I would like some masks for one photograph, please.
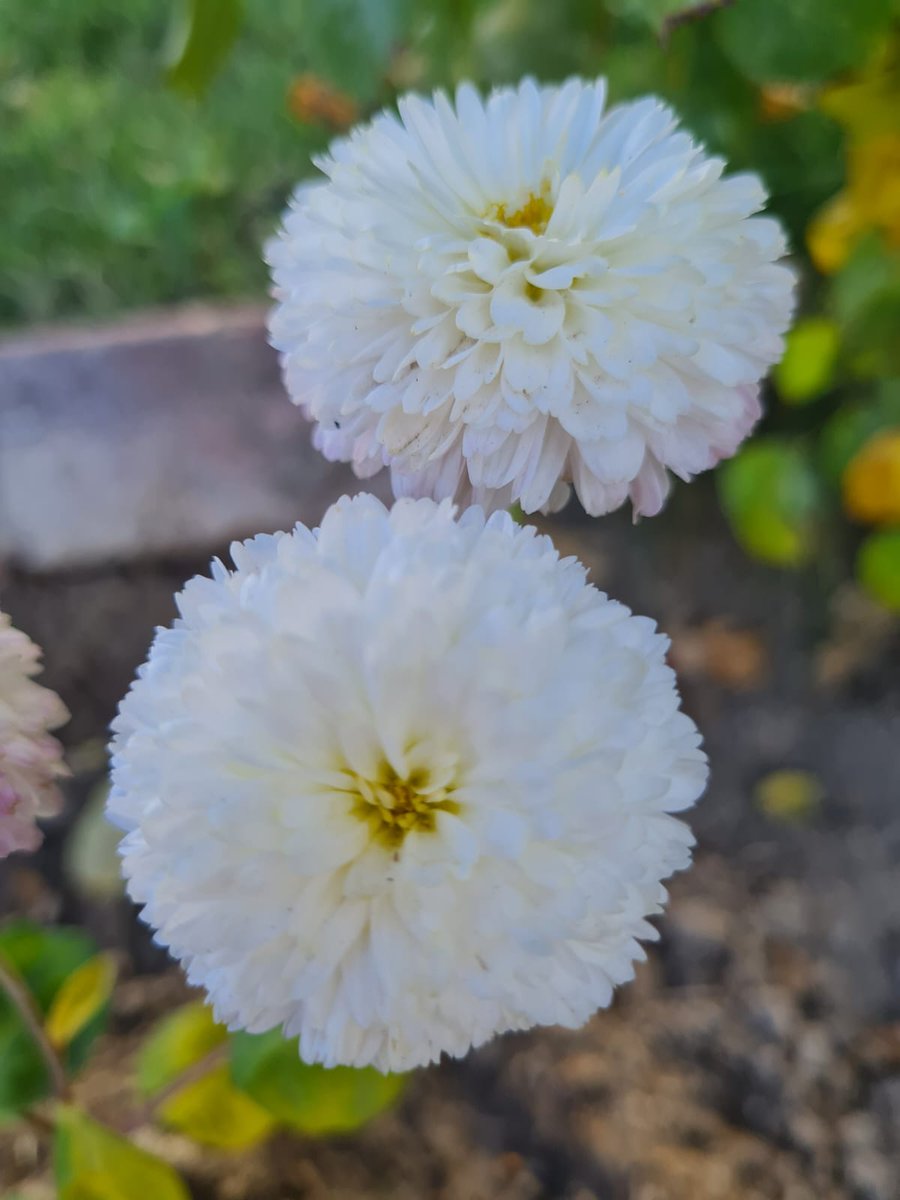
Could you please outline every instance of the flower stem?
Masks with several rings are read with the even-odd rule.
[[[34,1110],[26,1110],[20,1114],[21,1118],[35,1130],[39,1135],[51,1137],[55,1134],[55,1126],[52,1120],[40,1113]]]
[[[0,951],[0,987],[5,991],[21,1018],[39,1051],[46,1065],[53,1093],[60,1099],[68,1098],[69,1087],[65,1069],[59,1054],[48,1038],[43,1025],[42,1017],[28,989],[15,969]]]

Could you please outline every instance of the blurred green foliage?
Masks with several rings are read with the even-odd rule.
[[[355,1130],[398,1101],[408,1077],[382,1074],[373,1069],[327,1068],[302,1062],[296,1039],[285,1039],[277,1029],[263,1035],[230,1034],[202,1001],[191,1002],[163,1017],[144,1039],[134,1060],[121,1064],[133,1081],[134,1095],[126,1102],[119,1132],[99,1124],[79,1105],[69,1086],[104,1026],[115,979],[114,962],[78,930],[14,921],[0,928],[0,1121],[29,1117],[54,1132],[54,1163],[60,1200],[132,1200],[138,1195],[160,1200],[186,1200],[189,1191],[170,1165],[137,1146],[125,1132],[153,1120],[204,1145],[233,1153],[249,1149],[281,1129],[291,1129],[315,1138]],[[56,1061],[52,1079],[47,1058]]]
[[[31,996],[36,1013],[45,1019],[73,976],[96,956],[96,947],[86,934],[71,928],[46,928],[18,920],[0,928],[0,954],[7,969],[13,971]],[[46,1064],[21,1016],[4,991],[0,987],[0,1121],[14,1116],[51,1093],[51,1081]],[[59,1051],[67,1071],[74,1073],[83,1065],[94,1042],[105,1024],[108,995],[108,991],[88,1006],[76,1028],[69,1027],[69,1034]]]
[[[613,100],[653,91],[672,102],[692,131],[735,169],[757,170],[770,188],[772,210],[786,224],[801,277],[801,316],[770,398],[762,443],[752,443],[719,475],[724,508],[737,537],[751,554],[776,566],[819,565],[825,585],[853,560],[871,524],[848,497],[840,446],[862,454],[866,439],[900,427],[895,406],[883,400],[900,382],[900,0],[706,0],[231,0],[134,0],[126,7],[109,0],[6,0],[0,8],[0,166],[5,182],[7,235],[0,246],[0,322],[21,322],[72,314],[97,315],[135,305],[209,296],[260,295],[267,286],[259,249],[292,187],[330,137],[407,88],[426,89],[468,77],[485,86],[530,74],[549,81],[574,73],[608,76]],[[882,602],[898,609],[891,587],[873,587],[870,568],[860,579]],[[863,461],[882,464],[877,487],[900,487],[880,455]],[[882,536],[876,545],[880,563],[896,543]],[[878,511],[896,511],[900,499],[889,497]],[[761,486],[773,489],[768,500],[753,495]]]

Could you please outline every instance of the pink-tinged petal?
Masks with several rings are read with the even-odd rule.
[[[59,744],[48,732],[68,720],[68,712],[56,694],[32,681],[39,668],[40,651],[26,635],[13,627],[8,616],[0,611],[0,859],[15,851],[32,851],[41,844],[42,835],[36,824],[36,818],[51,816],[58,812],[62,801],[56,782],[68,774]]]

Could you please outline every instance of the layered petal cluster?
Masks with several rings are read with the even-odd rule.
[[[58,811],[61,800],[57,785],[59,778],[67,774],[59,744],[49,733],[68,719],[68,712],[59,697],[52,691],[35,683],[32,678],[39,670],[40,650],[25,634],[13,627],[7,614],[0,612],[0,859],[15,851],[32,851],[40,845],[42,837],[36,823],[36,817],[50,816]]]
[[[672,111],[652,97],[605,109],[605,84],[577,80],[542,88],[531,81],[494,91],[485,102],[466,84],[452,100],[438,91],[432,100],[411,96],[340,141],[317,163],[326,180],[300,187],[268,252],[277,303],[269,325],[291,397],[316,421],[316,445],[331,459],[350,461],[362,478],[389,464],[396,495],[443,497],[496,510],[517,500],[526,512],[561,506],[573,484],[586,511],[599,516],[630,498],[636,513],[655,514],[666,500],[669,469],[685,480],[733,453],[759,416],[759,380],[780,356],[793,305],[793,273],[779,262],[786,240],[775,220],[755,215],[766,201],[760,180],[749,173],[723,178],[723,160],[707,156],[678,126]]]
[[[365,495],[331,507],[318,530],[263,536],[232,546],[234,571],[214,562],[212,578],[193,578],[178,598],[179,618],[158,636],[115,722],[110,816],[127,831],[121,846],[130,894],[226,1024],[259,1032],[281,1025],[308,1061],[401,1070],[464,1051],[498,1032],[549,1023],[576,1026],[609,1001],[614,986],[628,979],[666,894],[660,880],[689,863],[691,831],[671,814],[692,804],[705,785],[706,765],[694,724],[681,710],[662,635],[590,585],[575,559],[560,559],[549,540],[499,512],[488,519],[474,507],[457,520],[450,502],[400,500],[391,511]]]

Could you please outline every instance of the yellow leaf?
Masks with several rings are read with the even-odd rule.
[[[863,218],[856,208],[848,191],[844,190],[827,202],[812,219],[806,230],[806,239],[809,252],[816,267],[824,274],[834,273],[845,263],[865,228]]]
[[[831,384],[839,348],[840,336],[837,324],[828,318],[810,317],[798,322],[787,336],[785,353],[774,373],[774,380],[782,400],[789,404],[804,404],[822,394]]]
[[[891,247],[900,248],[900,132],[880,134],[852,142],[847,155],[848,186],[824,205],[813,218],[806,230],[807,247],[814,262],[822,273],[830,274],[843,266],[863,232],[876,229],[884,236]]]
[[[65,1186],[61,1193],[62,1200],[118,1200],[120,1193],[114,1181],[99,1173],[89,1172],[77,1180]]]
[[[900,42],[897,38],[884,40],[864,71],[844,82],[826,87],[819,96],[819,105],[823,111],[842,125],[856,138],[867,137],[892,131],[900,132]]]
[[[823,797],[823,789],[818,779],[810,772],[794,769],[785,769],[770,773],[759,782],[756,789],[757,804],[767,816],[785,823],[807,823],[815,814]]]
[[[63,1106],[58,1110],[54,1157],[60,1200],[135,1200],[139,1197],[155,1200],[190,1200],[188,1190],[177,1174],[169,1165],[95,1122],[84,1113],[72,1106]]]
[[[45,1030],[50,1041],[58,1049],[64,1048],[77,1036],[109,1000],[115,983],[116,969],[113,959],[107,954],[100,954],[88,960],[68,976],[57,992],[45,1019]]]
[[[276,1123],[273,1117],[232,1083],[228,1064],[224,1063],[198,1080],[188,1084],[177,1092],[159,1108],[158,1115],[165,1125],[184,1133],[201,1143],[224,1149],[241,1150],[257,1144],[271,1133]]]
[[[844,505],[849,515],[857,521],[873,524],[900,524],[900,427],[877,432],[868,440],[851,460],[841,477]]]
[[[890,246],[900,246],[900,134],[882,134],[851,146],[848,156],[849,195],[851,207],[866,227],[876,228],[884,233]]]

